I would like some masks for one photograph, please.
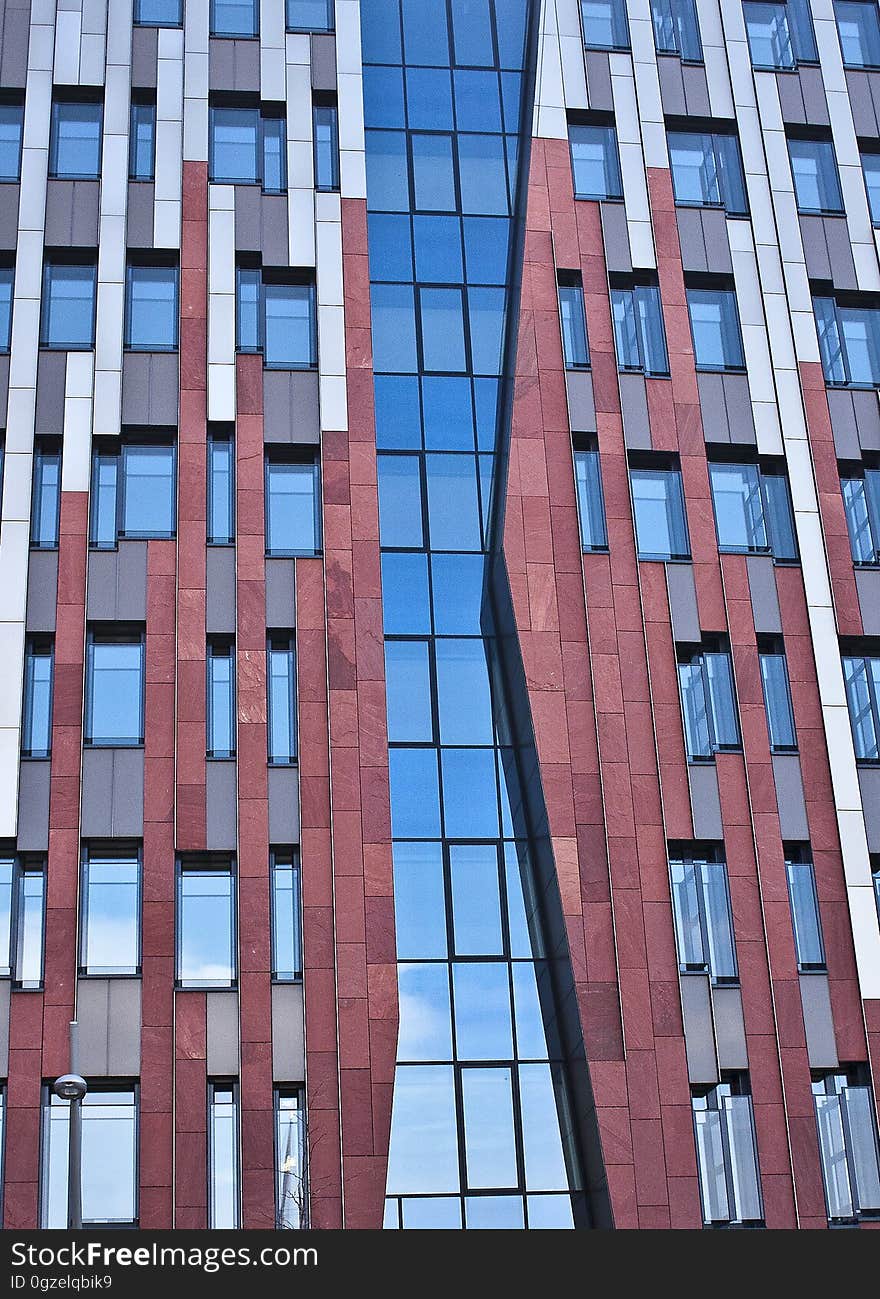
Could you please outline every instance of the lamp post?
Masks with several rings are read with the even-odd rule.
[[[68,1230],[78,1230],[82,1228],[82,1182],[81,1169],[82,1147],[82,1102],[88,1090],[86,1080],[78,1074],[78,1024],[73,1020],[70,1024],[70,1062],[71,1072],[56,1079],[53,1085],[53,1091],[59,1098],[69,1101],[68,1189]]]

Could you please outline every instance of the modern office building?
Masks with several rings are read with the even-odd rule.
[[[13,1229],[66,1225],[68,1108],[51,1086],[70,1066],[68,1023],[76,1020],[84,1100],[84,1222],[159,1228],[824,1228],[880,1224],[877,1106],[880,1061],[880,6],[867,0],[8,0],[0,4],[0,1079],[2,1225]]]

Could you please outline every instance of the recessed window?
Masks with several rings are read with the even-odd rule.
[[[138,1094],[135,1084],[113,1083],[102,1080],[88,1081],[88,1091],[82,1103],[82,1214],[84,1227],[111,1226],[136,1228],[138,1224]],[[57,1097],[48,1086],[43,1088],[41,1159],[41,1226],[45,1229],[66,1229],[68,1205],[68,1164],[70,1103]]]
[[[831,139],[789,138],[787,142],[798,210],[801,214],[843,214],[843,203],[834,148]]]
[[[721,207],[730,215],[743,215],[747,213],[745,186],[738,140],[735,135],[718,132],[703,132],[668,130],[667,137],[675,200],[678,205]]]
[[[780,638],[760,638],[758,645],[762,686],[771,752],[776,753],[797,751],[797,739],[784,646]]]
[[[241,1185],[238,1084],[232,1080],[208,1080],[208,1128],[209,1200],[208,1225],[210,1229],[238,1229],[241,1224]]]
[[[860,463],[841,470],[841,484],[853,561],[859,567],[874,567],[880,564],[880,469]]]
[[[815,1076],[812,1084],[828,1218],[832,1225],[856,1222],[863,1218],[876,1218],[880,1213],[880,1169],[874,1101],[867,1066],[861,1064],[841,1067],[839,1071]]]
[[[880,225],[880,153],[864,152],[860,155],[868,200],[871,219],[874,226]]]
[[[877,763],[880,759],[880,652],[860,654],[856,653],[844,654],[842,660],[846,692],[856,756],[859,761],[867,763]]]
[[[303,970],[302,947],[301,882],[299,855],[295,849],[284,850],[276,849],[272,853],[272,977],[277,981],[291,982],[301,980]]]
[[[44,637],[31,637],[25,644],[24,698],[22,736],[22,757],[44,759],[50,757],[52,744],[52,701],[54,656],[52,640]]]
[[[183,26],[183,0],[135,0],[134,7],[134,24],[142,26]]]
[[[177,350],[178,345],[178,269],[176,265],[164,264],[154,265],[129,261],[126,271],[125,344],[127,350],[153,352]]]
[[[334,26],[334,0],[286,0],[286,26],[288,31],[317,32],[331,32]]]
[[[800,972],[825,971],[826,965],[814,869],[810,858],[809,845],[787,844],[785,848],[785,864],[798,968]]]
[[[691,557],[680,469],[677,463],[656,463],[652,461],[631,467],[630,476],[639,560],[662,560],[685,559]]]
[[[93,454],[90,532],[90,545],[94,548],[115,548],[119,538],[138,539],[174,537],[176,523],[176,448],[173,442],[151,442],[129,434],[120,446],[102,448],[99,443]]]
[[[0,182],[19,182],[20,176],[24,108],[22,103],[0,103]]]
[[[237,347],[242,352],[262,352],[266,368],[293,369],[313,369],[317,367],[316,293],[314,282],[307,280],[283,280],[262,273],[259,268],[239,267],[237,275]]]
[[[274,633],[269,636],[267,646],[268,719],[269,762],[276,765],[288,765],[296,761],[296,688],[295,651],[293,637],[287,633]]]
[[[630,48],[630,38],[625,4],[624,0],[581,0],[581,14],[585,47],[591,49],[625,50]]]
[[[239,106],[222,104],[211,106],[209,115],[210,135],[209,142],[210,178],[212,182],[228,184],[260,184],[266,193],[283,193],[286,189],[286,131],[284,114],[280,109],[272,110],[265,106]]]
[[[236,975],[235,930],[235,883],[232,865],[228,862],[211,859],[184,859],[180,862],[177,877],[177,981],[179,986],[191,988],[234,987]]]
[[[12,315],[14,288],[14,267],[10,264],[4,265],[0,263],[0,353],[5,353],[9,351],[11,343]]]
[[[569,137],[575,198],[601,200],[622,198],[623,194],[616,131],[613,124],[592,124],[572,121],[569,125]]]
[[[868,388],[880,385],[880,309],[872,303],[861,302],[856,299],[839,299],[828,297],[813,297],[813,305],[818,333],[820,351],[826,383],[831,386],[846,386],[856,388]]]
[[[90,746],[115,747],[142,746],[144,733],[144,640],[142,632],[122,632],[118,633],[90,631],[87,640],[87,680],[84,743]]]
[[[586,551],[602,551],[607,549],[608,541],[602,488],[599,452],[596,446],[575,447],[574,456],[582,549]]]
[[[89,350],[94,348],[97,264],[93,259],[79,263],[52,259],[46,262],[44,270],[41,329],[41,347],[60,350]]]
[[[880,13],[874,0],[834,0],[834,11],[842,53],[844,66],[854,68],[880,68]]]
[[[320,550],[319,477],[317,460],[313,457],[296,459],[271,455],[266,460],[266,548],[269,555],[314,555]]]
[[[34,453],[30,543],[33,549],[57,549],[59,534],[61,475],[61,444],[43,441],[36,444]]]
[[[129,179],[133,181],[153,181],[155,172],[156,105],[154,101],[139,99],[133,97],[130,110],[129,163]]]
[[[340,184],[339,165],[338,109],[335,102],[316,100],[313,106],[313,129],[315,182],[317,190],[324,192],[337,191]]]
[[[719,551],[731,553],[772,553],[777,560],[795,560],[797,556],[793,517],[787,479],[783,467],[765,470],[757,464],[713,460],[708,464]]]
[[[141,865],[138,851],[133,847],[125,849],[90,845],[85,851],[82,864],[80,973],[84,975],[135,975],[141,971]]]
[[[800,63],[816,63],[818,59],[808,0],[788,0],[784,2],[757,2],[746,0],[743,6],[752,64],[755,69],[791,70]]]
[[[617,363],[620,371],[642,373],[649,377],[669,375],[669,365],[659,287],[655,284],[633,284],[626,287],[611,287],[611,301]]]
[[[207,757],[214,759],[228,759],[235,756],[236,740],[235,715],[235,648],[229,641],[210,641],[207,647],[206,663],[207,681]]]
[[[59,179],[99,179],[101,167],[101,144],[103,109],[101,102],[56,99],[52,105],[49,156],[49,176]]]
[[[735,291],[720,287],[688,287],[686,291],[696,369],[710,371],[741,371],[746,368]]]
[[[238,37],[247,38],[257,36],[259,32],[259,0],[211,0],[210,9],[210,34],[214,37]]]
[[[305,1101],[303,1088],[276,1088],[275,1096],[276,1230],[308,1228],[308,1192],[306,1178],[305,1136]]]
[[[216,427],[208,430],[208,463],[207,542],[212,545],[227,545],[232,543],[235,533],[234,487],[235,483],[234,444],[231,430]]]
[[[702,646],[697,651],[686,649],[679,652],[678,670],[688,762],[711,760],[718,751],[738,751],[741,747],[741,742],[730,651],[726,644],[719,642]]]
[[[43,978],[45,915],[45,863],[41,860],[23,856],[1,855],[0,860],[0,977],[11,978],[15,987],[35,989],[42,987]]]
[[[738,977],[733,925],[726,866],[721,848],[682,845],[670,849],[670,864],[672,899],[680,970],[684,973],[707,973],[715,983],[735,983]]]
[[[558,272],[558,297],[561,324],[564,362],[567,369],[585,369],[589,367],[589,357],[583,288],[580,274],[575,272]]]
[[[703,55],[695,0],[652,0],[652,9],[655,43],[658,53],[677,53],[685,62],[703,62]]]
[[[763,1226],[763,1210],[753,1109],[748,1074],[723,1074],[718,1086],[693,1089],[692,1100],[699,1180],[704,1227]]]

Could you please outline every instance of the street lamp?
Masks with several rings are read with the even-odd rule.
[[[78,1024],[74,1020],[70,1025],[70,1063],[72,1072],[63,1075],[56,1079],[53,1085],[53,1091],[60,1099],[69,1101],[68,1194],[68,1230],[82,1229],[82,1186],[81,1167],[82,1145],[82,1102],[88,1091],[87,1081],[76,1072],[78,1061]]]

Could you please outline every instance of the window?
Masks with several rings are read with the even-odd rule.
[[[155,167],[156,105],[154,101],[142,100],[133,98],[130,111],[129,161],[129,179],[133,181],[150,181],[154,179]]]
[[[84,854],[82,868],[80,975],[137,975],[141,967],[141,862],[135,847],[123,848],[97,847],[89,845]]]
[[[590,124],[573,122],[568,125],[575,199],[620,199],[623,195],[616,132],[612,124]]]
[[[130,350],[155,352],[176,350],[178,346],[178,268],[173,265],[150,265],[129,261],[126,272],[125,346]]]
[[[723,207],[729,215],[745,215],[747,211],[744,179],[737,136],[729,134],[669,130],[667,136],[675,200],[678,205]]]
[[[49,260],[44,267],[41,331],[41,346],[52,349],[69,350],[87,350],[94,347],[95,330],[96,280],[97,269],[95,260],[79,264],[58,260]]]
[[[861,1217],[876,1217],[880,1212],[880,1168],[873,1097],[866,1067],[856,1065],[836,1073],[821,1075],[812,1082],[828,1217],[832,1224],[858,1221]]]
[[[680,469],[677,464],[648,462],[631,468],[630,474],[639,558],[645,560],[661,560],[686,559],[690,557],[690,550]]]
[[[763,1212],[752,1102],[747,1074],[725,1074],[717,1087],[694,1090],[692,1100],[699,1180],[704,1224],[708,1227],[763,1226]]]
[[[287,632],[269,636],[267,647],[268,665],[267,675],[268,689],[268,722],[269,762],[273,764],[289,764],[295,762],[297,750],[296,739],[296,685],[294,640]]]
[[[710,647],[702,647],[695,652],[687,649],[680,652],[678,670],[684,722],[687,757],[691,762],[711,759],[716,752],[738,750],[741,746],[731,658],[728,648],[720,643]]]
[[[272,976],[274,980],[289,982],[301,980],[303,971],[301,925],[301,882],[299,856],[295,849],[283,850],[277,849],[272,852]]]
[[[859,464],[841,472],[841,484],[853,560],[857,566],[875,566],[880,564],[880,469]]]
[[[799,972],[824,971],[826,966],[814,870],[809,854],[809,845],[786,845],[785,857],[786,873],[798,968]]]
[[[180,987],[234,987],[236,977],[235,920],[235,890],[233,868],[229,862],[200,859],[180,861],[177,878],[177,982]]]
[[[87,642],[87,681],[84,742],[93,746],[128,747],[143,745],[144,671],[144,641],[142,632],[113,633],[89,631]]]
[[[880,153],[864,152],[860,155],[872,223],[876,226],[880,225]]]
[[[659,288],[656,284],[634,284],[628,287],[611,287],[611,299],[615,344],[618,367],[621,371],[643,373],[647,376],[669,376],[669,367]]]
[[[55,100],[52,105],[49,154],[49,176],[60,179],[99,179],[101,167],[102,106],[99,101]]]
[[[210,11],[210,34],[215,37],[253,37],[259,34],[259,7],[258,0],[211,0]]]
[[[694,0],[651,0],[655,42],[657,52],[678,54],[685,62],[703,62],[703,56],[697,15]]]
[[[14,266],[0,264],[0,352],[9,352],[11,341],[12,315],[14,284]]]
[[[743,371],[745,364],[735,292],[725,288],[687,288],[686,292],[696,368],[709,371]]]
[[[679,965],[683,973],[708,973],[715,983],[734,983],[738,977],[732,916],[726,866],[720,851],[693,845],[684,845],[679,848],[670,847],[670,864],[672,897]]]
[[[298,1088],[280,1088],[275,1090],[275,1156],[276,1178],[276,1229],[300,1229],[308,1226],[308,1196],[306,1176],[305,1106],[303,1090]]]
[[[58,546],[60,511],[61,467],[61,445],[47,442],[37,442],[34,453],[30,543],[32,548],[45,549],[54,549]]]
[[[588,369],[589,361],[583,288],[580,274],[573,272],[558,272],[558,297],[561,322],[564,362],[567,369]]]
[[[23,723],[22,730],[22,757],[45,759],[51,755],[52,724],[53,649],[52,641],[44,638],[29,638],[26,644],[25,655]]]
[[[176,524],[176,453],[174,444],[139,440],[133,433],[117,449],[97,449],[93,452],[90,533],[90,544],[96,548],[115,548],[118,538],[169,538],[174,536]]]
[[[334,0],[286,0],[286,26],[288,31],[331,32],[334,26]]]
[[[234,538],[234,443],[230,430],[210,429],[208,439],[208,467],[207,542],[213,545],[227,545],[232,543]]]
[[[339,166],[338,110],[335,102],[316,101],[313,106],[313,129],[315,182],[317,190],[322,192],[338,190],[340,185]]]
[[[574,456],[582,548],[586,551],[606,550],[608,543],[601,478],[599,452],[596,446],[575,448]]]
[[[827,385],[866,388],[880,385],[880,308],[828,297],[815,297],[813,302],[824,374]]]
[[[0,859],[0,977],[11,977],[15,986],[27,989],[41,988],[43,981],[45,898],[45,863],[30,858],[2,855]]]
[[[880,68],[880,13],[874,0],[834,0],[834,10],[843,58],[844,67],[856,68]]]
[[[210,109],[210,177],[213,182],[232,184],[261,184],[264,192],[281,193],[286,190],[286,135],[285,118],[281,109],[271,110],[265,106],[244,107],[228,105],[212,105]]]
[[[736,553],[772,553],[776,560],[795,560],[797,556],[793,517],[787,479],[783,467],[765,468],[754,463],[734,463],[713,460],[708,464],[719,551]]]
[[[134,25],[149,26],[183,26],[183,0],[135,0],[134,17]]]
[[[206,661],[207,681],[207,757],[214,759],[228,759],[235,756],[236,727],[235,710],[235,648],[229,641],[210,641],[207,647]]]
[[[82,1210],[84,1227],[107,1225],[137,1227],[138,1147],[138,1093],[134,1084],[89,1081],[87,1094],[82,1103]],[[43,1228],[66,1229],[68,1198],[69,1102],[59,1099],[48,1086],[43,1088],[41,1166],[41,1224]]]
[[[208,1080],[208,1106],[209,1211],[208,1223],[209,1229],[237,1229],[240,1225],[241,1177],[239,1154],[239,1107],[238,1084],[231,1080]]]
[[[759,659],[763,694],[771,752],[793,752],[797,750],[797,738],[792,706],[786,658],[781,640],[772,638],[761,638],[758,643]]]
[[[800,63],[818,62],[818,58],[809,7],[809,0],[789,0],[785,2],[757,2],[746,0],[743,6],[752,64],[756,69],[792,69]]]
[[[841,214],[844,209],[833,143],[830,139],[815,139],[789,138],[787,142],[798,210],[802,214]]]
[[[266,546],[268,555],[281,555],[314,554],[320,551],[319,487],[319,474],[317,460],[313,457],[300,460],[273,455],[266,459]]]
[[[880,758],[880,654],[868,655],[853,654],[843,656],[844,678],[855,748],[856,758],[864,762],[877,762]]]
[[[880,855],[872,854],[870,858],[875,899],[878,915],[878,921],[880,921]]]
[[[266,367],[288,369],[314,369],[317,365],[317,342],[315,285],[309,281],[286,281],[262,274],[258,268],[239,267],[237,277],[237,345],[241,352],[262,352]]]
[[[581,0],[581,12],[585,47],[597,49],[630,49],[630,41],[625,2],[621,0]]]
[[[23,123],[23,103],[0,103],[0,182],[19,182],[20,176]]]

